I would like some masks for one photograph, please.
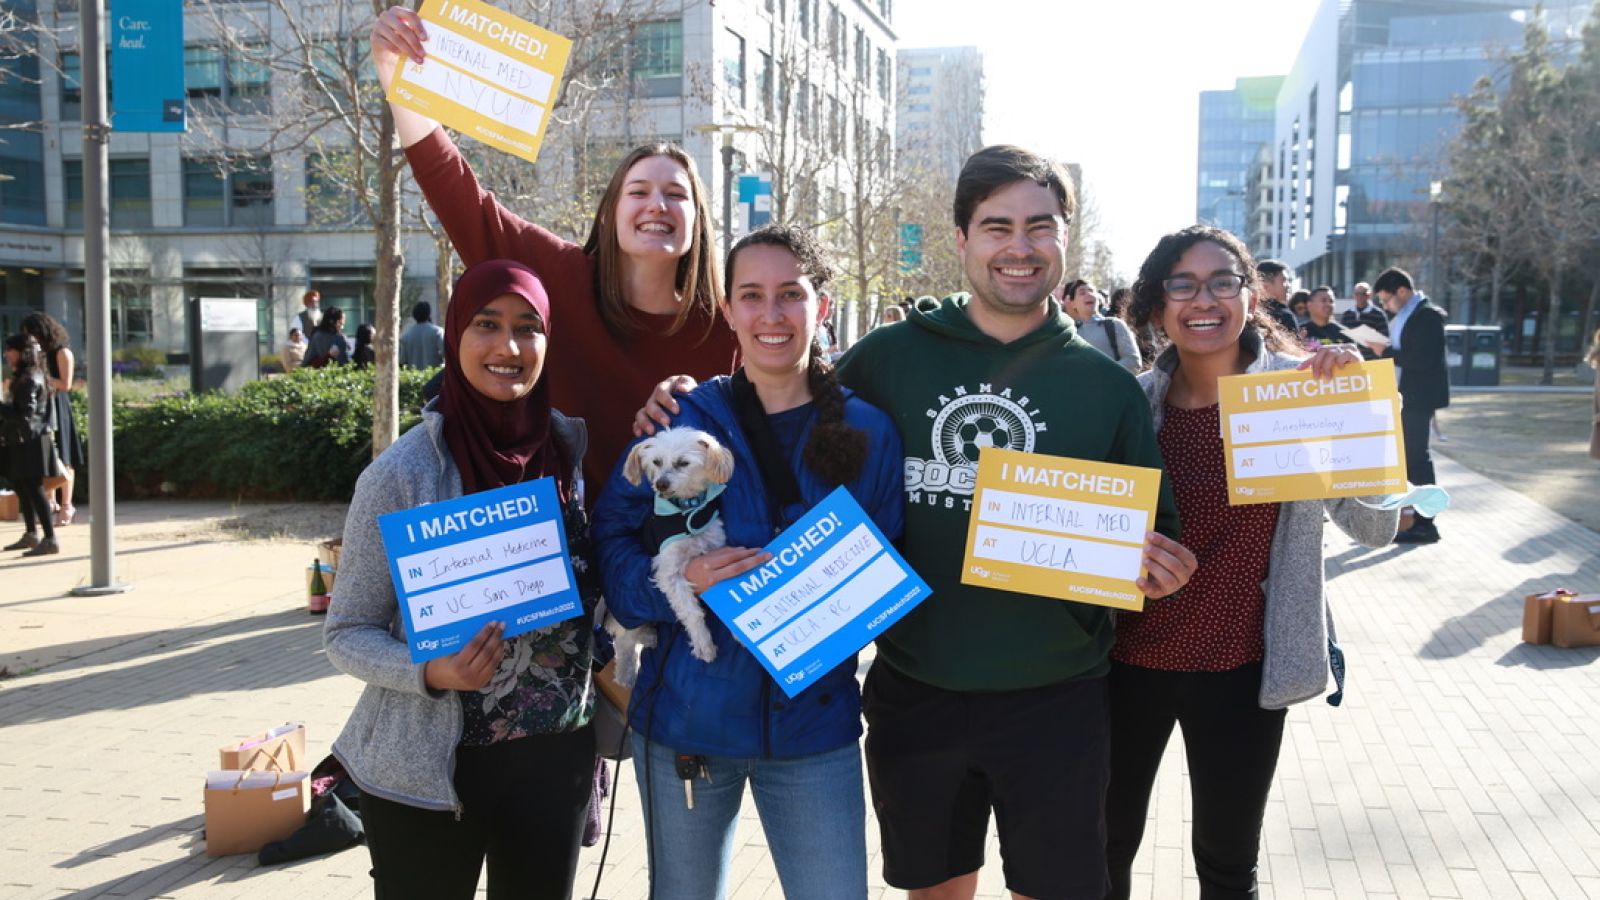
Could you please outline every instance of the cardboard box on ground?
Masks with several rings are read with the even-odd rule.
[[[0,490],[0,521],[16,521],[20,515],[20,505],[18,495],[11,490]]]
[[[304,725],[292,722],[220,749],[220,769],[206,774],[204,795],[206,853],[211,856],[258,852],[263,845],[289,837],[304,824],[310,791]]]
[[[1532,644],[1551,644],[1563,648],[1583,647],[1600,645],[1600,594],[1576,594],[1564,587],[1542,594],[1531,594],[1525,597],[1523,628],[1523,641]]]

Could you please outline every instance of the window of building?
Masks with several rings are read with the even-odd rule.
[[[199,45],[185,48],[185,74],[186,92],[192,113],[202,115],[218,115],[228,113],[243,115],[268,114],[271,110],[270,85],[270,69],[265,61],[266,45],[248,45],[227,52],[220,46]]]
[[[142,346],[151,343],[153,338],[153,320],[152,281],[148,270],[113,270],[110,274],[110,309],[113,345],[117,347]]]
[[[728,41],[727,52],[723,61],[724,79],[729,91],[730,102],[734,105],[740,107],[746,106],[746,66],[745,41],[743,37],[729,29],[726,33]]]
[[[870,83],[871,75],[871,48],[864,29],[858,26],[855,30],[855,66],[856,80],[863,83]]]
[[[757,83],[756,88],[763,117],[769,121],[773,116],[773,59],[766,51],[758,51]]]
[[[374,324],[376,319],[375,310],[375,268],[367,267],[313,266],[310,270],[310,286],[316,288],[322,295],[321,305],[324,311],[331,307],[339,307],[345,314],[345,333],[353,338],[356,327],[362,324]]]
[[[844,43],[846,39],[842,14],[836,4],[830,3],[828,8],[827,39],[828,54],[836,64],[844,65],[846,50]]]
[[[645,97],[672,97],[682,95],[683,55],[683,24],[681,18],[642,23],[633,40],[633,71],[636,93]]]
[[[354,225],[362,222],[365,214],[355,182],[354,156],[346,150],[321,154],[308,154],[305,158],[305,203],[307,225],[333,227]]]
[[[151,211],[150,165],[148,158],[108,159],[109,224],[114,228],[149,227],[152,221]],[[80,228],[84,225],[82,159],[63,159],[63,193],[65,201],[65,228]]]
[[[906,108],[908,112],[931,112],[931,104],[924,102],[908,104]]]
[[[877,86],[879,97],[887,103],[893,95],[892,87],[893,71],[888,53],[880,48],[877,52]]]
[[[227,159],[187,158],[183,160],[184,222],[186,226],[243,227],[273,225],[275,217],[272,165],[270,157],[236,157]]]

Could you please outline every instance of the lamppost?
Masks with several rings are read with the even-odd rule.
[[[1429,256],[1429,275],[1427,285],[1430,291],[1436,289],[1439,283],[1438,272],[1439,211],[1443,190],[1443,181],[1435,180],[1430,183],[1429,190],[1429,201],[1431,213],[1430,243]],[[1439,296],[1443,297],[1443,288],[1438,288]]]
[[[696,130],[702,133],[722,135],[721,153],[724,170],[723,197],[723,248],[724,254],[732,247],[732,209],[735,149],[733,138],[736,133],[754,133],[762,130],[756,126],[743,124],[708,123],[697,126]]]

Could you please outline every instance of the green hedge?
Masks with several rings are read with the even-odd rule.
[[[289,375],[249,383],[235,396],[214,393],[114,401],[113,410],[118,495],[128,497],[158,495],[204,497],[348,500],[358,476],[370,459],[373,370],[334,365],[323,369],[301,369]],[[402,369],[400,377],[401,432],[418,422],[423,387],[434,372]],[[81,393],[74,395],[75,406],[82,411],[85,399]]]

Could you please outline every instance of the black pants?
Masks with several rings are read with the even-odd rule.
[[[19,499],[19,505],[27,533],[33,533],[42,525],[43,536],[46,540],[54,539],[54,528],[49,501],[41,478],[14,477],[14,486]]]
[[[1262,823],[1280,747],[1286,711],[1261,709],[1257,702],[1261,673],[1259,662],[1232,671],[1196,673],[1165,671],[1114,663],[1110,677],[1112,763],[1107,798],[1107,854],[1114,900],[1129,898],[1132,864],[1141,843],[1150,796],[1165,747],[1175,722],[1182,730],[1193,800],[1192,844],[1202,900],[1257,898],[1257,864]]]
[[[1431,435],[1431,421],[1437,410],[1415,404],[1402,406],[1401,419],[1407,477],[1410,482],[1417,485],[1437,484],[1429,446]],[[1424,529],[1433,528],[1431,519],[1417,515],[1418,526]]]
[[[488,897],[492,900],[569,900],[573,889],[580,843],[595,769],[593,728],[567,734],[531,736],[480,747],[458,747],[455,786],[463,807],[459,820],[453,812],[420,809],[361,793],[361,812],[370,856],[377,900],[472,900],[486,856],[488,864]]]

